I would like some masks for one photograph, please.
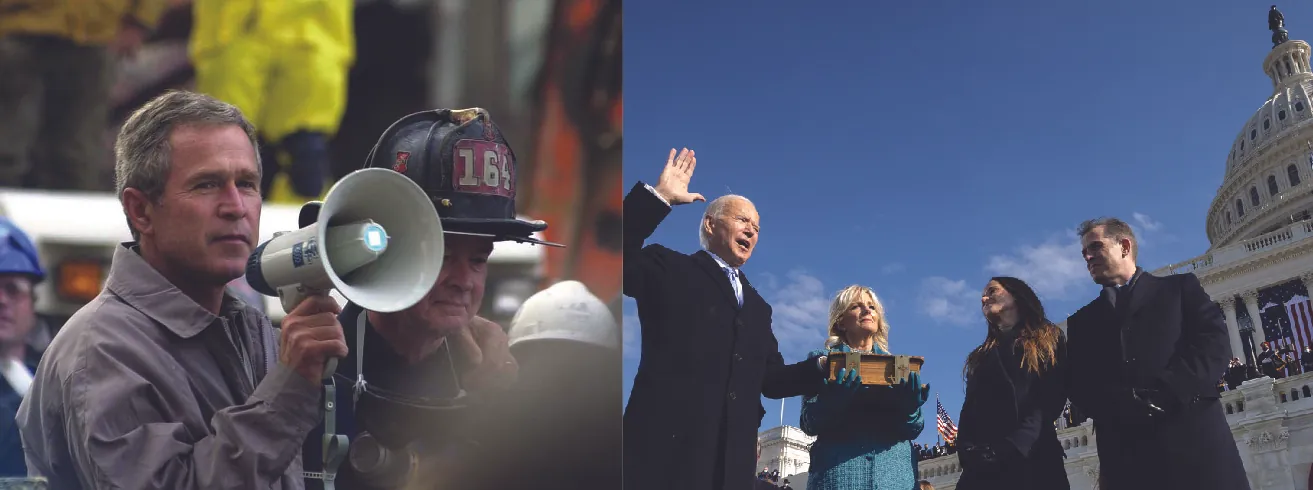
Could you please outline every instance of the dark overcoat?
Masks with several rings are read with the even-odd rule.
[[[1246,490],[1250,488],[1235,439],[1225,418],[1216,384],[1232,357],[1227,328],[1222,311],[1208,296],[1197,277],[1190,273],[1158,277],[1138,269],[1127,292],[1118,292],[1115,308],[1107,290],[1068,319],[1069,399],[1093,419],[1102,476],[1106,483],[1100,488],[1133,489],[1188,488],[1198,490]],[[1178,407],[1167,415],[1147,420],[1128,415],[1132,388],[1159,389]]]
[[[730,279],[707,251],[684,254],[658,244],[642,245],[671,210],[669,206],[639,182],[624,199],[624,294],[636,300],[641,329],[641,357],[623,419],[625,489],[752,490],[755,478],[757,432],[765,413],[760,396],[777,399],[808,394],[816,389],[823,375],[813,359],[786,366],[771,328],[772,308],[741,274],[744,303],[739,309]]]
[[[1019,362],[1023,351],[1020,346],[1000,346],[987,352],[968,379],[965,398],[961,411],[957,443],[959,447],[969,444],[1011,445],[1022,458],[997,468],[975,468],[969,459],[963,461],[963,470],[956,488],[967,490],[1006,488],[1016,490],[1064,490],[1070,488],[1065,469],[1064,450],[1057,438],[1055,424],[1065,405],[1066,336],[1060,333],[1053,363],[1045,366],[1038,374],[1024,368],[1006,369],[998,349],[1014,347],[1012,362]]]

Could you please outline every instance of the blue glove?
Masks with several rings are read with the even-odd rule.
[[[837,398],[850,399],[862,388],[861,379],[859,372],[855,370],[850,371],[846,368],[842,368],[837,372],[836,379],[831,380],[827,377],[824,381],[826,391],[830,393]]]
[[[894,392],[893,397],[897,400],[896,405],[902,413],[913,413],[927,402],[930,392],[928,383],[923,386],[920,381],[919,373],[915,372],[911,372],[905,381],[892,387]]]

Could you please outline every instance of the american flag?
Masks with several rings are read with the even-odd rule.
[[[1286,302],[1284,306],[1290,323],[1290,329],[1293,334],[1293,347],[1300,356],[1304,347],[1313,345],[1313,302],[1307,297],[1296,295]]]
[[[943,407],[938,395],[936,394],[937,425],[939,434],[941,435],[946,443],[952,444],[955,440],[957,433],[957,428],[949,415]]]

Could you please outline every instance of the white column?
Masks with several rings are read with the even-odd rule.
[[[1255,289],[1242,292],[1241,294],[1251,320],[1254,331],[1255,349],[1261,350],[1261,346],[1262,342],[1266,341],[1262,326],[1262,322],[1257,302],[1258,291]]]
[[[1232,355],[1234,357],[1243,359],[1245,355],[1243,350],[1241,336],[1239,330],[1238,322],[1236,318],[1235,299],[1233,296],[1229,296],[1219,301],[1223,310],[1231,343]]]

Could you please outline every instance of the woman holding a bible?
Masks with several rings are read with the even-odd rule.
[[[810,467],[807,484],[808,490],[856,490],[913,489],[918,481],[916,457],[911,444],[925,426],[921,408],[928,398],[929,385],[921,386],[918,373],[912,372],[903,382],[892,385],[863,385],[859,373],[841,369],[835,380],[827,380],[817,394],[804,399],[799,424],[805,433],[817,437],[810,450]],[[888,337],[889,329],[881,304],[871,288],[855,285],[841,290],[831,304],[826,349],[812,353],[813,357],[828,354],[833,351],[889,355]]]
[[[957,439],[959,460],[963,469],[957,485],[958,490],[998,489],[1023,490],[1065,490],[1070,488],[1064,466],[1064,451],[1056,435],[1055,421],[1061,414],[1066,398],[1063,386],[1067,342],[1064,333],[1047,318],[1039,298],[1025,282],[1011,277],[995,277],[988,282],[982,294],[982,310],[987,326],[986,340],[968,355],[963,372],[966,386]]]

